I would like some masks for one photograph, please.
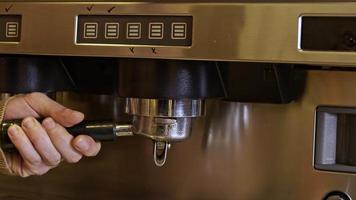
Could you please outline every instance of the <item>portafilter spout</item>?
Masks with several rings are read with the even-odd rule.
[[[203,100],[181,99],[152,99],[126,98],[126,113],[133,116],[133,132],[153,140],[154,143],[153,156],[156,166],[160,167],[164,165],[167,159],[168,151],[171,146],[171,143],[181,141],[186,139],[190,136],[192,119],[198,117],[203,116],[205,112],[205,105]]]

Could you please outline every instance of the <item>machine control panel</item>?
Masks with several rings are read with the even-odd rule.
[[[77,44],[110,44],[149,45],[180,46],[191,46],[192,42],[192,22],[193,24],[192,16],[142,16],[120,15],[78,15],[77,32]]]
[[[0,42],[20,42],[21,38],[21,23],[22,19],[21,15],[0,15]]]

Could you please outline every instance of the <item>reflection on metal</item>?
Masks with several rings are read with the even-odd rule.
[[[210,107],[210,112],[214,117],[207,122],[208,130],[206,133],[205,139],[203,144],[206,149],[212,146],[219,146],[222,148],[230,148],[233,143],[237,142],[243,133],[249,128],[250,114],[250,110],[251,106],[250,104],[222,102],[223,103],[217,104],[212,110]],[[224,123],[224,126],[221,126],[221,123]],[[224,119],[224,121],[221,120]]]
[[[333,52],[303,51],[298,49],[299,41],[299,18],[303,15],[353,16],[356,8],[356,2],[342,2],[326,3],[321,1],[315,2],[276,3],[271,0],[272,3],[172,3],[112,2],[96,3],[88,13],[88,2],[42,2],[38,3],[24,2],[12,3],[12,9],[6,14],[23,14],[21,43],[17,44],[0,43],[0,54],[28,54],[59,55],[94,56],[117,57],[154,58],[162,58],[196,60],[225,60],[271,62],[278,63],[298,63],[332,65],[356,65],[356,59],[355,52]],[[77,45],[74,41],[76,31],[75,20],[79,14],[104,15],[187,15],[193,17],[193,42],[191,47],[178,47],[143,45]],[[3,2],[0,6],[0,10],[5,10],[9,3]],[[116,8],[109,13],[106,11],[112,7]],[[159,53],[152,53],[152,47]]]
[[[115,127],[115,131],[114,129],[116,136],[120,137],[125,136],[132,136],[134,135],[133,130],[133,129],[132,125],[123,125],[119,124],[121,125],[116,125]]]

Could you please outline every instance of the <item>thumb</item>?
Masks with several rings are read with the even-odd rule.
[[[30,93],[32,94],[25,95],[24,98],[28,105],[37,113],[42,117],[51,117],[56,121],[63,126],[68,127],[70,127],[80,122],[84,119],[84,114],[80,112],[69,109],[51,99],[47,96],[41,93]]]

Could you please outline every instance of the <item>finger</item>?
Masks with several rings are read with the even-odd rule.
[[[96,142],[90,137],[86,135],[80,135],[73,140],[73,146],[81,153],[86,156],[96,156],[99,152],[101,148],[101,144],[100,142]]]
[[[51,118],[46,118],[42,123],[44,128],[45,128],[52,142],[56,148],[60,153],[64,159],[66,161],[70,163],[75,163],[79,161],[82,157],[82,154],[81,154],[76,150],[72,147],[71,142],[73,138],[73,136],[68,133],[65,128],[64,128],[58,124]]]
[[[66,127],[70,127],[80,122],[84,119],[84,114],[80,112],[69,109],[54,101],[45,95],[41,93],[31,93],[31,94],[24,96],[24,98],[27,103],[34,110],[40,115],[43,116],[50,116],[56,121],[62,125]]]
[[[35,148],[42,158],[46,163],[47,164],[51,166],[55,166],[59,164],[61,159],[61,156],[52,143],[47,133],[41,125],[35,118],[31,117],[26,117],[22,122],[22,127],[24,131]]]
[[[15,98],[11,99],[8,103],[4,117],[4,119],[22,119],[28,116],[39,117],[39,114],[34,111],[25,100],[23,97],[25,96],[23,95],[19,95]]]
[[[26,162],[34,166],[36,166],[40,165],[42,161],[41,157],[35,149],[27,136],[20,127],[16,125],[12,125],[8,130],[8,135],[10,139],[24,160]]]

